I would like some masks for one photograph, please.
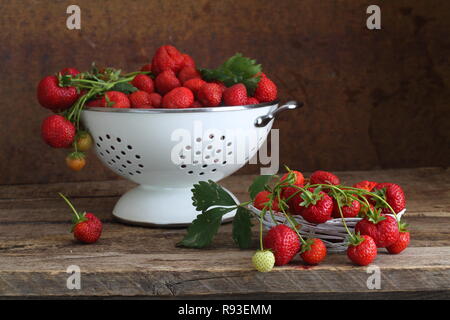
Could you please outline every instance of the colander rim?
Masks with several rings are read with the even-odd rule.
[[[175,109],[160,108],[148,109],[126,108],[116,108],[94,107],[90,107],[83,110],[84,111],[102,112],[121,113],[160,113],[182,113],[205,112],[213,112],[236,111],[240,111],[252,109],[257,109],[270,106],[278,105],[280,101],[279,99],[269,102],[262,103],[242,106],[225,106],[215,107],[197,108]]]

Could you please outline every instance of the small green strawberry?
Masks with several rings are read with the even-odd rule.
[[[253,255],[252,260],[253,264],[256,270],[260,271],[261,272],[269,272],[273,269],[275,262],[275,257],[273,253],[269,250],[259,250]]]

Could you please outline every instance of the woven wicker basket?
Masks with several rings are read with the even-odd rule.
[[[347,241],[348,235],[341,219],[332,219],[322,224],[314,224],[306,221],[300,216],[296,215],[291,217],[293,217],[301,227],[298,230],[300,234],[306,238],[310,238],[312,237],[321,239],[325,244],[329,252],[342,252],[347,250]],[[273,215],[268,212],[263,217],[264,228],[269,229],[277,224],[283,224],[290,225],[285,216],[281,213],[273,213]],[[350,231],[354,232],[355,225],[362,219],[360,218],[345,218],[345,221]],[[250,204],[249,208],[259,219],[261,211]],[[407,210],[405,209],[396,214],[399,220]]]

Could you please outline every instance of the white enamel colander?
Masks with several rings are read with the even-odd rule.
[[[189,224],[199,214],[193,206],[191,189],[196,182],[209,180],[218,181],[230,175],[246,164],[256,153],[265,141],[277,114],[285,110],[295,109],[302,105],[293,101],[280,106],[276,102],[247,106],[180,109],[135,109],[89,108],[82,111],[82,122],[94,139],[96,153],[103,163],[117,174],[140,185],[125,193],[116,204],[112,214],[119,220],[125,223],[153,226],[183,226]],[[228,220],[234,216],[234,211],[223,217]]]

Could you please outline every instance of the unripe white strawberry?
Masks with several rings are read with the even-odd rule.
[[[271,271],[274,266],[275,262],[275,257],[273,253],[269,250],[265,250],[263,251],[259,250],[253,255],[252,260],[252,262],[256,270],[257,270],[261,272],[267,272]]]

